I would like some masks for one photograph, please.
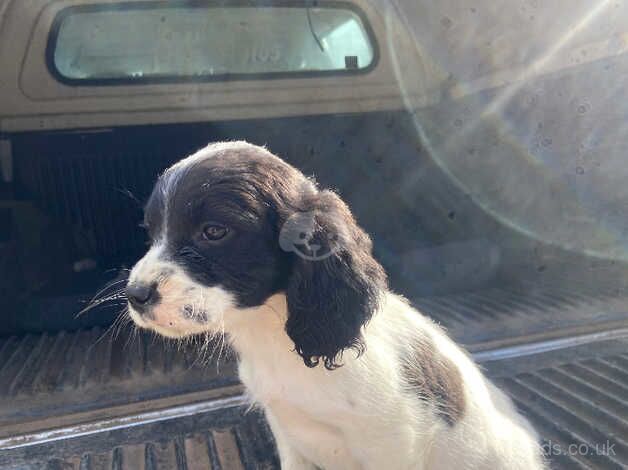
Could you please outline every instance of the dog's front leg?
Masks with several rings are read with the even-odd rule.
[[[275,440],[280,460],[282,470],[316,470],[317,467],[300,454],[288,441],[281,426],[273,414],[272,411],[267,408],[265,410],[265,415],[270,426]]]

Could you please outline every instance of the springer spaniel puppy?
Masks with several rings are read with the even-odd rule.
[[[540,469],[545,467],[534,430],[517,412],[508,398],[485,378],[469,356],[449,339],[443,330],[388,289],[385,272],[372,255],[371,239],[356,223],[347,205],[333,192],[321,189],[301,172],[264,149],[244,142],[214,143],[167,169],[157,182],[145,209],[145,223],[153,245],[132,270],[126,290],[130,316],[139,326],[173,338],[224,331],[239,360],[239,375],[254,402],[262,407],[273,432],[283,469],[492,469]]]

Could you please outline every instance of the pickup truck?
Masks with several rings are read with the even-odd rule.
[[[628,466],[628,149],[628,7],[624,1],[556,0],[429,1],[425,0],[0,0],[0,469],[271,469],[279,466],[272,437],[261,413],[250,405],[237,378],[235,356],[219,344],[201,351],[194,339],[182,344],[133,330],[124,314],[125,301],[117,294],[129,269],[145,250],[141,209],[159,172],[211,141],[242,139],[265,146],[343,197],[374,242],[375,255],[389,273],[391,287],[444,327],[468,351],[538,430],[549,465],[556,469],[619,469]],[[93,297],[105,300],[79,315]]]

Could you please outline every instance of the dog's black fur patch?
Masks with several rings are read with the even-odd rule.
[[[321,190],[298,170],[259,147],[244,143],[234,143],[218,147],[206,157],[190,164],[170,169],[158,180],[145,209],[145,223],[152,238],[166,240],[166,256],[179,265],[196,281],[208,286],[219,285],[233,294],[241,307],[261,306],[272,294],[286,292],[288,307],[287,333],[294,342],[296,351],[310,368],[322,362],[328,370],[337,367],[343,351],[348,348],[362,351],[361,327],[370,319],[378,304],[379,295],[386,287],[386,274],[371,255],[372,245],[367,234],[359,228],[346,205],[333,192]],[[338,240],[338,249],[322,260],[306,260],[294,252],[283,251],[279,242],[279,234],[284,223],[297,212],[311,213],[315,223],[314,237]],[[217,242],[209,243],[202,238],[203,226],[208,223],[218,223],[229,228],[228,236]]]
[[[313,261],[294,256],[291,272],[286,288],[289,314],[286,326],[287,333],[295,342],[296,349],[308,366],[313,367],[322,359],[327,369],[336,368],[338,356],[345,348],[352,348],[360,354],[364,346],[360,338],[360,328],[368,322],[378,305],[379,295],[386,286],[386,277],[382,268],[373,257],[371,240],[365,232],[359,228],[348,208],[337,195],[329,191],[318,191],[317,194],[300,198],[300,210],[312,213],[315,221],[314,237],[324,241],[332,235],[338,239],[338,249],[322,259]]]
[[[401,363],[401,371],[404,378],[411,391],[417,395],[419,399],[435,406],[436,414],[450,426],[454,426],[463,416],[467,405],[464,393],[464,385],[462,376],[456,364],[447,358],[438,353],[431,338],[423,337],[409,344]]]

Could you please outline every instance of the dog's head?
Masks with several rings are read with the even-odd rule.
[[[242,142],[212,144],[169,168],[158,180],[145,208],[145,224],[151,239],[151,248],[132,270],[126,290],[131,318],[139,325],[170,337],[180,337],[219,330],[229,316],[242,314],[244,310],[262,305],[274,294],[285,293],[288,313],[285,329],[307,366],[315,366],[322,360],[327,368],[335,367],[340,354],[347,348],[361,349],[361,327],[369,320],[386,285],[385,273],[371,255],[371,240],[357,225],[347,206],[332,192],[320,189],[300,172],[262,148]]]

